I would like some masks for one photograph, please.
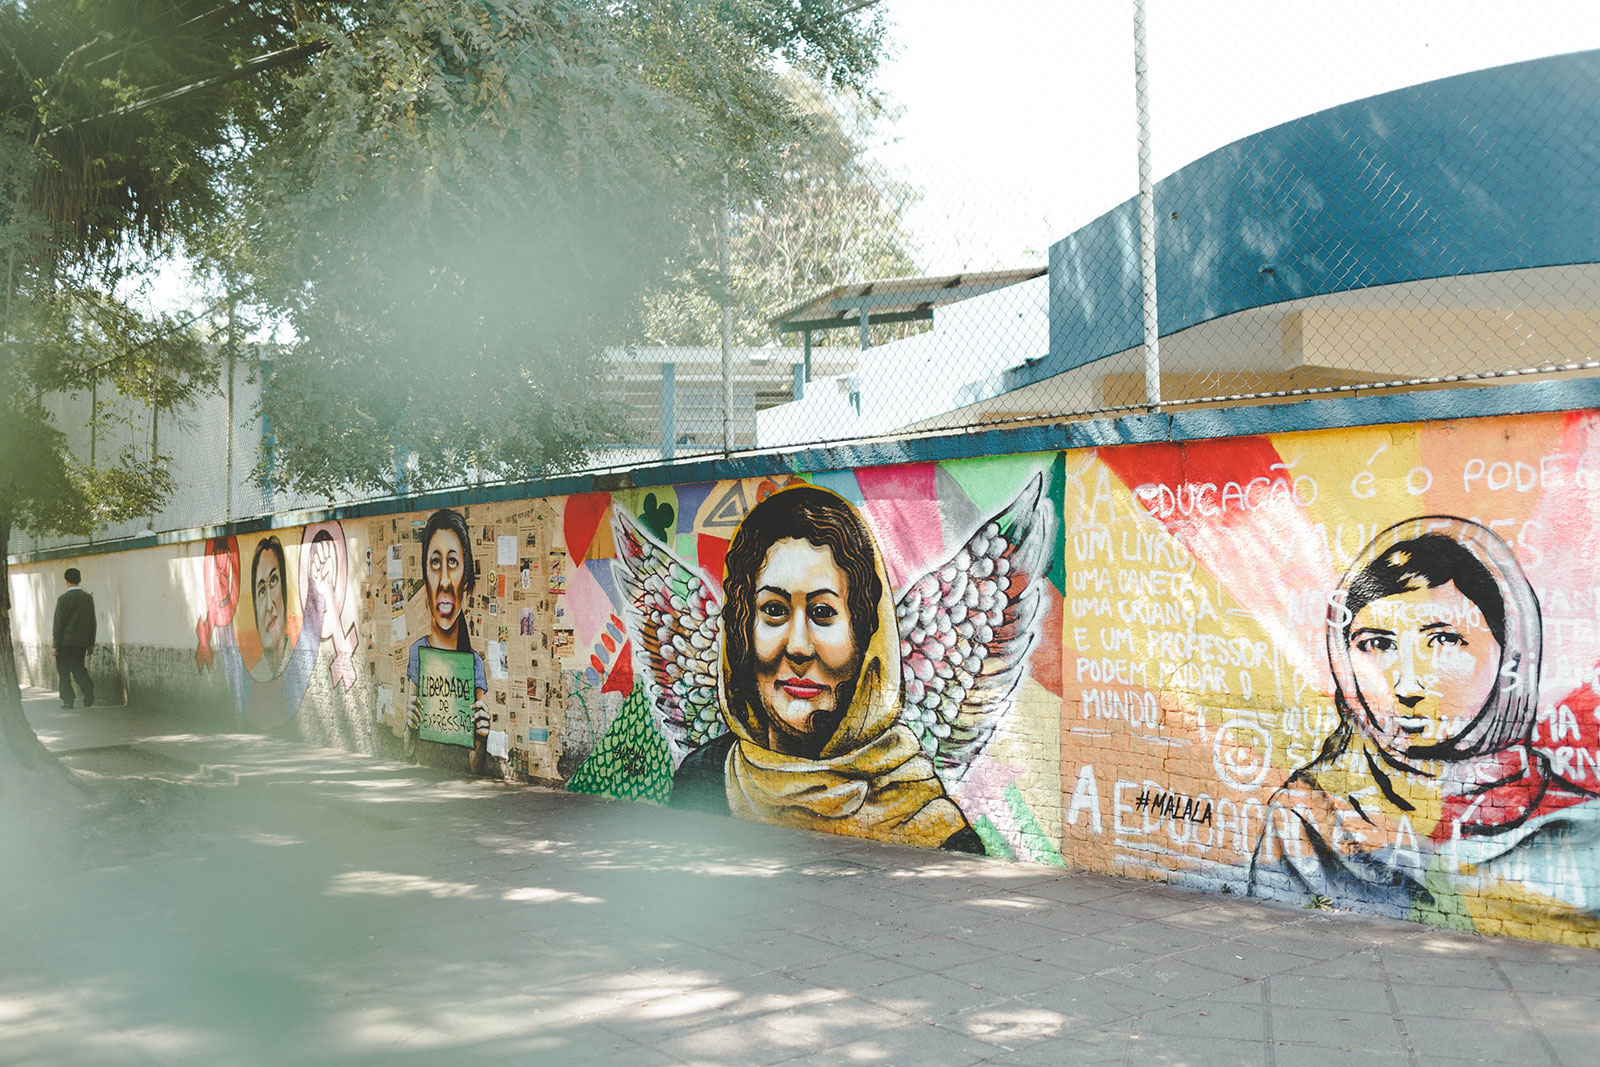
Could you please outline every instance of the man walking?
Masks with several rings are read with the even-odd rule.
[[[85,666],[85,655],[94,646],[96,638],[96,620],[93,596],[80,588],[81,574],[77,568],[68,568],[63,575],[70,588],[58,598],[55,608],[53,626],[53,640],[60,684],[61,706],[68,708],[74,707],[74,681],[83,692],[83,707],[88,708],[94,706],[94,689],[93,682]]]

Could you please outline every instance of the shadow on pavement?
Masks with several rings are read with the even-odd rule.
[[[706,1063],[851,1062],[936,1064],[1297,1062],[1296,1050],[1416,1058],[1435,1028],[1445,1045],[1473,1042],[1499,1062],[1563,1062],[1563,1041],[1592,1040],[1600,969],[1589,952],[1475,938],[1189,893],[1141,883],[816,835],[500,783],[465,781],[422,768],[247,735],[164,732],[159,717],[97,709],[78,725],[31,697],[28,714],[70,765],[102,787],[92,805],[56,819],[0,822],[0,1061],[20,1063]]]

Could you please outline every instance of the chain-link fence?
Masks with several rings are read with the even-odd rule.
[[[606,351],[623,433],[590,449],[590,470],[733,452],[1190,406],[1586,374],[1600,368],[1600,51],[1562,52],[1600,44],[1600,21],[1582,6],[1538,5],[1532,13],[1425,3],[1398,13],[1368,2],[1310,14],[1262,4],[1148,2],[1147,47],[1136,54],[1135,20],[1147,5],[1026,5],[1010,18],[978,21],[967,5],[897,6],[901,53],[883,79],[909,101],[842,98],[795,74],[789,89],[815,134],[787,157],[781,195],[734,203],[707,233],[695,275],[720,281],[652,298],[634,343]],[[247,359],[203,402],[167,426],[90,396],[61,400],[61,425],[98,427],[102,452],[147,440],[174,456],[178,494],[164,511],[101,536],[188,527],[326,503],[261,488],[247,479],[269,427],[258,414],[259,364]],[[988,56],[985,76],[918,82],[906,69],[958,71]],[[1140,170],[1151,180],[1141,221]]]
[[[881,187],[906,190],[893,216],[861,206],[832,222],[840,232],[902,230],[918,270],[837,278],[791,304],[771,303],[761,364],[772,384],[754,403],[756,449],[1167,408],[1590,373],[1600,366],[1600,194],[1592,175],[1600,130],[1600,53],[1548,53],[1600,40],[1600,27],[1579,9],[1546,5],[1517,21],[1482,5],[1392,13],[1369,4],[1316,16],[1257,6],[1149,3],[1149,50],[1136,52],[1135,19],[1146,5],[1101,5],[1096,11],[1031,9],[1031,25],[967,26],[966,56],[989,45],[1009,50],[1022,70],[1014,84],[962,81],[959,92],[982,101],[966,118],[945,100],[946,142],[960,145],[1026,115],[1031,136],[1005,160],[986,149],[950,160],[949,173],[893,168],[908,159],[883,134],[864,164]],[[1118,56],[1092,86],[1079,74],[1047,75],[1041,61],[1104,53]],[[1018,199],[1039,206],[1038,253],[1018,237]],[[854,365],[823,374],[815,356],[854,347]],[[1140,170],[1155,140],[1157,164],[1141,221]],[[912,322],[922,331],[883,341],[876,332]],[[742,353],[733,358],[735,380],[759,371]],[[772,221],[734,216],[733,233]],[[1138,93],[1137,74],[1149,73],[1148,99]],[[737,419],[751,414],[738,394]],[[741,431],[730,448],[751,446]]]
[[[232,362],[219,358],[218,376],[212,388],[202,390],[193,404],[174,412],[155,413],[146,405],[119,395],[111,388],[47,397],[56,425],[66,431],[74,456],[98,469],[114,467],[125,452],[142,460],[155,453],[166,457],[175,492],[159,510],[97,529],[94,542],[114,541],[156,532],[220,524],[228,521],[328,505],[328,500],[288,492],[252,478],[252,471],[262,456],[261,445],[273,431],[259,411],[260,384],[273,350],[268,346],[248,345]],[[13,538],[13,549],[39,550],[80,541],[78,537]]]

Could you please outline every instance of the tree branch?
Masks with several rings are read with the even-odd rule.
[[[822,22],[845,17],[858,11],[879,4],[883,0],[857,0],[859,1],[844,9],[821,17],[818,21]]]
[[[282,49],[253,58],[229,71],[167,90],[155,92],[151,95],[99,114],[59,125],[47,131],[44,136],[52,136],[90,122],[127,115],[154,107],[208,88],[234,81],[320,53],[328,47],[327,42],[311,42]]]

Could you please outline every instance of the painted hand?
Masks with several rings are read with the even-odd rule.
[[[490,717],[482,700],[478,700],[472,706],[474,731],[475,737],[480,740],[486,739],[490,729]]]
[[[422,719],[422,706],[419,692],[414,691],[411,695],[407,727],[411,733],[419,732]]]
[[[324,605],[328,607],[332,604],[337,556],[333,542],[326,540],[315,542],[312,551],[311,586]]]

